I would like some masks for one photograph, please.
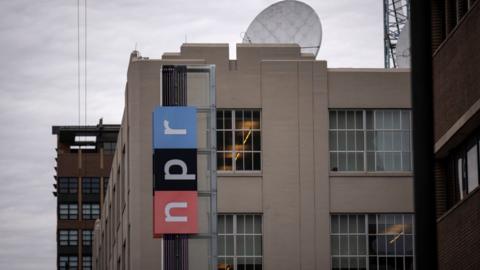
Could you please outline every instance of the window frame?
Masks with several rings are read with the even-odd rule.
[[[344,262],[350,264],[349,260],[352,258],[357,258],[357,267],[360,269],[371,269],[370,264],[372,261],[376,263],[375,269],[380,266],[381,259],[384,259],[386,263],[391,260],[395,261],[396,265],[398,258],[402,261],[403,269],[407,269],[407,259],[414,270],[414,263],[416,254],[414,242],[415,240],[415,218],[413,213],[332,213],[330,216],[330,231],[329,235],[330,241],[330,255],[331,269],[339,269],[334,267],[337,263],[342,263],[341,268]],[[363,254],[358,254],[359,242],[360,237],[363,237],[365,244]],[[356,226],[354,232],[350,232],[350,217],[356,216]],[[351,239],[355,239],[357,253],[353,255],[350,247]],[[358,216],[363,216],[363,232],[359,232]],[[371,246],[372,239],[376,245],[383,242],[383,253],[378,252],[379,246]],[[397,217],[401,217],[401,233],[394,230],[398,228]],[[344,217],[346,221],[343,229],[347,231],[342,232],[341,218]],[[347,244],[346,254],[342,254],[342,244]],[[360,261],[359,257],[363,259],[365,268],[359,265]],[[399,246],[404,250],[397,252],[397,246]],[[411,250],[410,251],[405,243],[409,242]],[[338,230],[332,229],[334,222]],[[396,243],[392,247],[388,246],[389,243],[393,245],[392,241]],[[333,218],[338,216],[336,224]],[[336,240],[337,248],[333,247]],[[412,226],[407,228],[406,223]],[[373,228],[371,221],[374,221]],[[373,247],[378,250],[372,250]],[[393,220],[393,223],[388,222]]]
[[[82,246],[92,246],[93,242],[93,234],[94,234],[93,230],[84,230],[86,229],[82,230]]]
[[[239,259],[242,260],[249,259],[249,261],[253,261],[256,259],[260,259],[261,268],[262,270],[264,262],[263,259],[264,254],[263,249],[263,236],[264,232],[263,223],[263,215],[259,213],[222,213],[217,215],[218,223],[220,226],[220,218],[223,218],[224,230],[218,230],[218,236],[217,241],[221,241],[222,237],[224,238],[223,242],[224,251],[219,249],[223,246],[218,243],[219,251],[218,256],[219,264],[231,260],[233,263],[233,269],[238,269]],[[253,255],[246,255],[247,245],[246,241],[247,237],[252,237],[249,239],[253,240],[253,245],[251,250]],[[252,232],[248,233],[246,231],[246,216],[252,216]],[[227,254],[228,249],[227,244],[228,238],[233,238],[233,254]],[[244,254],[240,254],[237,250],[237,245],[239,238],[243,238],[243,250]],[[240,216],[244,221],[244,232],[239,232],[237,222]],[[255,244],[255,239],[260,237],[260,254],[256,253]],[[226,218],[232,216],[232,224],[231,232],[228,232]],[[259,218],[261,223],[260,228],[260,233],[256,232],[255,222],[256,218]]]
[[[82,269],[85,270],[92,270],[93,266],[92,256],[82,256]],[[87,265],[88,264],[90,265]]]
[[[328,120],[329,171],[335,173],[410,173],[413,171],[412,130],[412,114],[411,109],[404,108],[378,109],[330,108]],[[392,154],[392,166],[395,167],[394,153],[398,153],[400,163],[398,169],[379,169],[377,154]],[[394,122],[390,123],[391,127],[386,127],[378,125],[377,115],[381,112],[383,116],[387,112],[392,112],[392,121],[395,113],[398,113],[398,128],[393,127]],[[392,149],[378,149],[379,134],[391,134],[391,143]],[[353,169],[349,169],[349,157],[353,154],[355,165]],[[344,127],[340,127],[339,122],[339,112],[344,114]],[[399,137],[400,143],[399,150],[394,149],[396,140],[394,140],[395,135]],[[349,134],[353,134],[353,149],[349,149]],[[353,128],[349,126],[349,113],[353,113]],[[344,134],[343,144],[339,144],[339,140],[340,134]],[[363,160],[360,167],[357,161],[359,156]],[[404,113],[408,113],[408,119],[403,122]],[[369,162],[373,153],[373,169]],[[344,165],[340,164],[340,159],[344,159]],[[362,137],[359,145],[357,142],[359,137]],[[332,121],[332,115],[334,115],[335,125]],[[405,159],[407,159],[408,165],[405,165]],[[356,116],[360,111],[361,117]],[[361,118],[361,125],[357,122]],[[407,129],[403,126],[407,124]]]
[[[59,204],[58,205],[58,219],[61,220],[78,220],[79,216],[78,209],[79,208],[77,203],[61,203]],[[66,210],[66,213],[62,213],[62,210]],[[61,207],[64,206],[66,207]]]
[[[78,246],[78,230],[72,229],[60,229],[62,230],[58,230],[58,245],[63,247],[64,246]],[[62,238],[62,237],[67,237],[63,239]]]
[[[97,203],[83,203],[82,206],[82,220],[95,220],[99,218],[100,218],[100,205]],[[94,214],[93,212],[95,209],[97,213],[98,211],[98,214]],[[96,206],[98,207],[93,207]]]
[[[81,179],[82,183],[82,194],[96,194],[94,195],[100,194],[100,177],[84,177]]]
[[[78,192],[78,178],[74,177],[59,177],[58,180],[58,194],[77,194]]]
[[[60,270],[77,270],[79,265],[79,261],[77,256],[59,256],[58,259],[58,269]],[[69,265],[68,269],[66,267],[66,263],[70,264]],[[76,265],[70,265],[73,261],[75,264]],[[66,257],[66,261],[61,259],[65,259]],[[65,265],[62,265],[62,263],[65,263]]]
[[[453,164],[454,173],[452,174],[455,180],[455,185],[458,190],[456,196],[458,196],[458,201],[465,199],[468,195],[473,192],[480,187],[480,130],[476,130],[476,131],[454,150],[452,155],[449,156],[449,159]],[[470,178],[468,165],[469,159],[468,152],[474,147],[476,147],[476,151],[475,155],[476,161],[476,170],[477,182],[474,188],[470,187]],[[462,165],[459,164],[459,160],[462,160]],[[459,169],[461,169],[461,175],[459,175]],[[454,199],[457,201],[457,198]]]
[[[215,115],[217,123],[216,133],[217,135],[217,147],[216,151],[217,163],[217,171],[221,173],[261,173],[263,164],[262,159],[262,113],[261,109],[255,108],[237,108],[233,109],[227,108],[218,108]],[[241,112],[242,116],[242,122],[245,123],[245,112],[249,112],[252,123],[255,116],[254,114],[258,114],[258,127],[245,128],[243,124],[242,127],[237,127],[237,112]],[[251,149],[243,149],[237,150],[236,145],[237,135],[238,131],[242,133],[243,146],[247,140],[251,139]],[[231,132],[230,142],[231,140],[232,150],[227,148],[227,140],[222,136],[223,149],[219,149],[218,138],[219,134]],[[243,169],[238,169],[236,159],[242,153],[244,154],[243,161]],[[251,157],[251,169],[247,169],[244,156],[247,152]],[[224,125],[225,121],[225,112],[230,112],[230,128],[228,128]],[[231,169],[225,169],[227,162],[226,162],[229,158],[231,161]],[[219,118],[219,113],[222,113],[221,120],[223,123],[221,128],[218,124]],[[219,162],[219,155],[223,155],[223,162]],[[257,168],[255,160],[257,155],[258,157],[258,166]],[[254,140],[256,136],[260,137],[258,141]],[[255,142],[259,144],[257,150],[255,146]],[[223,169],[218,166],[223,163]],[[231,158],[226,156],[231,153]]]

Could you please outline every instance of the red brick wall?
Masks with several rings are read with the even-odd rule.
[[[456,206],[439,219],[437,224],[438,236],[439,270],[460,270],[467,269],[476,270],[480,269],[480,187]]]
[[[480,26],[480,3],[476,2],[468,14],[463,19],[457,27],[447,38],[433,57],[433,71],[434,101],[435,141],[437,141],[476,101],[480,99],[480,36],[479,32]]]

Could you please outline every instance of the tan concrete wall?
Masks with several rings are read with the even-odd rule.
[[[386,175],[387,176],[359,177],[343,177],[339,176],[330,178],[330,190],[331,212],[336,213],[365,213],[414,212],[413,199],[413,180],[411,176],[402,176],[394,177]]]
[[[328,75],[329,105],[330,108],[411,108],[410,89],[410,74],[409,69],[329,69]]]
[[[299,47],[293,45],[273,46],[242,45],[237,47],[237,61],[228,61],[228,46],[222,44],[205,46],[185,44],[178,55],[164,55],[164,60],[147,60],[133,61],[129,68],[126,112],[123,125],[127,127],[125,137],[128,160],[129,189],[126,214],[122,222],[124,240],[130,227],[130,239],[127,243],[130,254],[129,269],[157,269],[161,263],[160,241],[152,238],[151,153],[151,113],[159,101],[160,65],[164,63],[174,64],[195,63],[215,64],[217,71],[217,108],[259,108],[262,113],[262,171],[258,173],[220,173],[218,179],[218,213],[263,213],[263,245],[264,269],[330,269],[330,213],[387,212],[409,212],[413,211],[412,178],[407,175],[393,177],[387,174],[373,177],[361,174],[349,177],[329,174],[328,108],[408,108],[410,104],[408,70],[389,71],[381,69],[328,69],[325,62],[300,55]],[[190,266],[203,261],[200,253],[191,253]],[[191,245],[203,250],[201,241],[192,240]],[[121,253],[121,243],[116,252]]]

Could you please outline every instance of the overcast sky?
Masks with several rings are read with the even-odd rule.
[[[55,230],[56,226],[56,201],[52,194],[54,179],[55,138],[51,133],[51,125],[74,125],[78,123],[77,92],[77,17],[76,0],[0,0],[0,7],[0,189],[0,269],[54,269],[56,254]],[[136,45],[142,56],[159,59],[163,52],[177,52],[186,38],[188,42],[230,43],[231,58],[235,58],[234,44],[241,42],[241,36],[255,16],[274,1],[265,0],[89,0],[88,8],[88,124],[96,124],[101,116],[105,123],[120,123],[124,103],[123,94],[129,55]],[[383,41],[382,1],[376,0],[306,0],[318,13],[323,26],[323,42],[317,59],[328,60],[328,67],[383,67]]]

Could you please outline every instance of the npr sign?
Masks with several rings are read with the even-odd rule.
[[[197,141],[196,107],[157,107],[153,113],[153,162],[154,184],[154,237],[160,237],[164,234],[193,234],[198,232],[197,211]]]

